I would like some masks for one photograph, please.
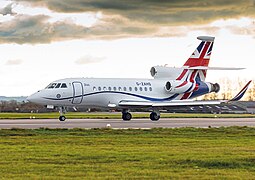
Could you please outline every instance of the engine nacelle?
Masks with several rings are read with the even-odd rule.
[[[165,91],[167,91],[169,93],[180,93],[180,94],[182,93],[196,91],[198,89],[198,85],[194,83],[186,81],[172,80],[171,81],[167,81],[165,85]]]
[[[155,78],[165,78],[176,79],[180,74],[181,71],[182,73],[183,68],[168,67],[160,66],[153,66],[150,71],[152,77]]]

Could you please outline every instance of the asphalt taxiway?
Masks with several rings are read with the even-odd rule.
[[[124,121],[120,119],[67,119],[66,121],[62,122],[56,119],[32,119],[4,120],[0,120],[0,129],[21,128],[25,129],[48,128],[103,128],[107,127],[116,128],[146,128],[144,129],[151,128],[167,128],[190,127],[198,127],[203,128],[214,127],[218,127],[225,126],[223,127],[234,126],[255,126],[255,118],[163,118],[158,121],[154,122],[148,119],[133,119],[130,121]]]

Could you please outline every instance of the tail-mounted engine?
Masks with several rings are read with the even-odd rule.
[[[182,93],[196,91],[198,88],[198,84],[186,81],[183,81],[174,80],[170,81],[167,81],[165,85],[165,91],[167,91],[169,93]]]
[[[176,79],[180,73],[183,69],[183,68],[168,67],[160,66],[155,66],[151,68],[150,72],[152,77],[155,78],[165,78]]]
[[[169,80],[171,81],[166,81],[164,88],[166,92],[171,93],[171,94],[174,93],[180,94],[184,93],[197,91],[199,90],[198,94],[205,94],[210,92],[214,92],[218,93],[220,89],[220,85],[217,83],[213,84],[213,83],[204,82],[200,82],[198,85],[196,82],[192,83],[193,82],[175,80]]]

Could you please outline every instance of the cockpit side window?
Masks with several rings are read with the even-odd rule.
[[[58,83],[55,87],[55,88],[59,88],[61,85],[61,83]]]
[[[67,88],[67,87],[66,83],[62,83],[61,88]]]

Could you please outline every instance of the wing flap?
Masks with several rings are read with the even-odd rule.
[[[196,101],[180,100],[172,100],[174,101],[166,102],[161,102],[155,103],[151,106],[156,107],[161,107],[178,106],[191,106],[208,105],[215,105],[220,104],[224,102],[226,102],[221,100],[207,101]]]

